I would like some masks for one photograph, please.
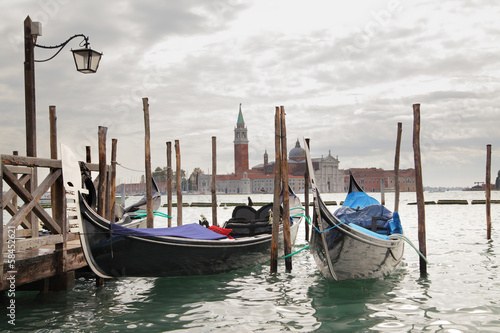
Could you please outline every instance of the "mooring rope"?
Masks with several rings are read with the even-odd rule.
[[[118,162],[115,163],[123,168],[131,171],[144,173],[144,170],[138,170],[129,168],[124,166]]]
[[[391,234],[390,237],[398,238],[403,240],[407,242],[417,253],[427,264],[429,264],[428,260],[425,257],[416,247],[408,238],[401,234]]]
[[[173,218],[162,212],[158,211],[153,211],[153,215],[154,215],[167,218]],[[138,218],[142,217],[147,216],[147,211],[137,211],[134,213],[136,213],[140,214],[135,216],[137,218]]]

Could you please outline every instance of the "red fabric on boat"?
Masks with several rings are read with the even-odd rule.
[[[228,234],[232,231],[232,229],[228,229],[219,227],[213,225],[209,227],[208,228],[208,229],[219,234],[226,236],[231,239],[235,239],[233,237]]]

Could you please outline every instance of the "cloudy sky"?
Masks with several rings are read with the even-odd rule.
[[[485,179],[486,145],[492,144],[492,182],[500,168],[499,78],[500,74],[500,5],[488,0],[400,1],[377,1],[277,0],[255,1],[234,0],[142,1],[1,0],[0,33],[2,44],[0,51],[0,153],[9,154],[16,149],[25,156],[25,131],[23,55],[23,22],[27,15],[42,24],[43,32],[36,43],[43,45],[57,45],[78,32],[89,36],[91,47],[104,53],[98,72],[89,76],[76,72],[70,50],[78,48],[80,40],[76,38],[55,58],[48,62],[36,64],[36,88],[38,156],[49,157],[49,105],[57,106],[59,141],[67,144],[83,157],[85,146],[92,146],[92,159],[97,162],[97,130],[99,125],[108,127],[108,156],[111,138],[118,138],[118,162],[129,169],[144,170],[144,124],[142,98],[148,96],[150,104],[152,167],[166,166],[166,142],[180,140],[183,168],[189,175],[196,166],[208,173],[211,167],[211,136],[217,136],[218,173],[229,173],[234,170],[233,137],[240,102],[249,134],[250,166],[262,163],[265,149],[274,157],[274,106],[285,106],[289,149],[293,148],[297,138],[310,137],[313,156],[338,155],[341,168],[370,167],[393,169],[397,123],[403,123],[401,168],[413,168],[413,104],[421,103],[421,148],[425,186],[471,186]],[[118,168],[119,181],[139,181],[140,172]],[[53,54],[37,47],[34,55],[38,61]]]

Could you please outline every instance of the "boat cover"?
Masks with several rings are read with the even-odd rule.
[[[111,222],[111,231],[113,235],[146,237],[159,236],[166,236],[186,238],[190,239],[213,240],[222,239],[227,237],[212,231],[196,223],[167,228],[128,228]]]
[[[355,191],[348,194],[342,206],[345,207],[350,207],[355,209],[359,208],[363,208],[370,205],[378,205],[380,204],[377,200],[363,192],[359,192]]]
[[[381,217],[382,219],[376,221],[377,227],[381,227],[381,229],[386,229],[385,233],[391,234],[396,233],[402,234],[402,228],[398,212],[393,213],[375,199],[371,197],[364,192],[350,192],[347,196],[343,206],[336,210],[333,214],[341,221],[361,226],[365,228],[370,229],[372,225],[372,217]]]

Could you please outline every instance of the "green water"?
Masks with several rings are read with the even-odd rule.
[[[55,293],[17,292],[15,297],[16,305],[16,326],[8,325],[6,313],[9,298],[4,296],[0,302],[2,318],[0,325],[1,331],[38,332],[125,332],[135,330],[150,332],[273,332],[281,331],[324,332],[500,332],[500,291],[498,242],[499,236],[500,206],[492,206],[493,240],[486,241],[485,205],[447,206],[426,206],[428,277],[420,278],[418,257],[410,247],[406,247],[403,265],[391,276],[381,280],[329,282],[321,277],[312,258],[306,249],[293,257],[293,269],[291,273],[284,273],[284,263],[280,261],[279,272],[271,276],[268,264],[226,274],[212,276],[168,278],[133,278],[107,281],[103,287],[96,287],[93,279],[80,277],[73,290]],[[400,212],[406,235],[417,244],[416,206],[405,205],[414,197],[408,196],[403,200]],[[200,212],[210,217],[210,207],[206,213],[203,207],[184,209],[184,216],[199,216]],[[302,225],[295,249],[306,245]],[[458,192],[452,195],[460,199],[467,194]],[[221,208],[220,215],[231,214]]]

